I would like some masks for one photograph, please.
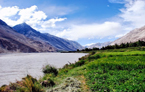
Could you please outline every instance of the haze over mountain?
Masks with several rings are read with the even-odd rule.
[[[36,41],[39,41],[44,42],[50,44],[55,48],[58,50],[65,51],[74,51],[78,49],[82,49],[83,47],[78,43],[77,42],[65,39],[54,36],[47,33],[41,33],[37,31],[25,23],[24,23],[17,25],[12,28],[16,30],[16,32],[17,32],[26,36],[27,37]]]
[[[0,53],[5,52],[17,52],[15,51],[22,52],[43,52],[56,51],[55,48],[53,48],[50,44],[41,42],[39,41],[35,41],[30,39],[23,35],[16,32],[15,31],[14,29],[9,26],[3,21],[0,18]]]
[[[121,43],[134,42],[139,41],[137,40],[145,41],[145,26],[144,26],[140,28],[137,28],[131,31],[124,36],[118,39],[111,43],[111,45],[115,45],[116,44],[120,45]]]
[[[113,42],[105,42],[103,43],[96,43],[86,46],[88,48],[92,48],[90,49],[95,48],[101,48],[105,46],[109,45]]]

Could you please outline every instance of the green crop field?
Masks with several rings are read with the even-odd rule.
[[[82,92],[86,91],[96,92],[100,91],[105,92],[103,91],[110,92],[122,92],[126,91],[133,92],[131,91],[138,92],[144,92],[145,90],[145,51],[139,50],[138,51],[137,46],[135,50],[134,48],[129,48],[125,49],[112,50],[112,52],[107,50],[99,51],[95,51],[95,54],[91,55],[91,54],[85,57],[82,57],[79,61],[74,64],[71,64],[59,70],[59,73],[57,77],[53,78],[56,83],[58,82],[58,85],[64,79],[67,77],[73,77],[81,81],[82,83]]]

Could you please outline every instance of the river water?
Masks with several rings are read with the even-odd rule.
[[[79,60],[77,59],[88,54],[83,53],[14,53],[12,54],[0,54],[0,86],[4,85],[5,84],[9,84],[11,82],[16,82],[18,80],[22,80],[20,79],[24,77],[28,74],[29,74],[34,77],[38,79],[43,76],[42,68],[46,65],[49,64],[54,66],[58,68],[60,68],[62,67],[69,62],[74,63],[74,62]]]

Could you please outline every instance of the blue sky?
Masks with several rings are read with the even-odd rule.
[[[21,23],[25,22],[31,26],[38,31],[42,32],[43,33],[47,33],[71,40],[74,40],[78,42],[82,45],[90,44],[94,43],[101,42],[113,41],[124,35],[135,28],[141,27],[145,25],[145,19],[144,21],[145,11],[145,0],[0,0],[0,19],[4,20],[5,22],[11,26],[14,26]]]

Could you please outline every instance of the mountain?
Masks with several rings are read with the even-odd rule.
[[[96,43],[86,46],[88,48],[92,48],[90,49],[95,48],[102,48],[103,46],[107,46],[111,44],[113,42],[106,42],[102,43]]]
[[[42,52],[55,51],[55,47],[54,49],[50,44],[43,43],[39,41],[35,41],[30,39],[23,35],[16,32],[15,31],[12,27],[8,26],[5,22],[0,19],[0,50],[1,54],[3,52],[17,52],[15,51],[22,52]]]
[[[20,24],[13,27],[13,29],[17,30],[15,31],[26,36],[27,37],[36,41],[40,41],[50,44],[55,48],[58,50],[63,51],[74,51],[78,49],[82,49],[83,47],[78,43],[74,41],[72,41],[65,39],[54,36],[47,33],[41,33],[37,31],[25,23],[21,24]]]
[[[116,44],[120,45],[121,43],[134,42],[139,41],[137,40],[145,41],[145,26],[143,26],[143,27],[135,29],[131,31],[124,36],[118,39],[111,43],[111,45],[115,45]]]

